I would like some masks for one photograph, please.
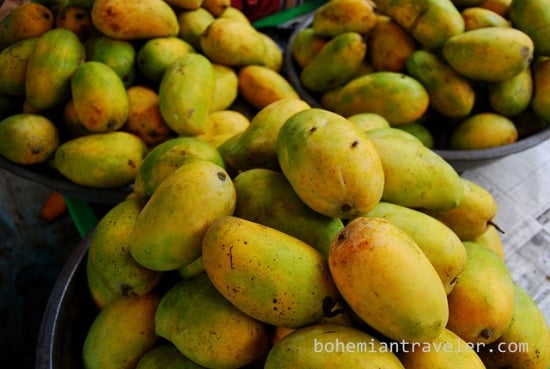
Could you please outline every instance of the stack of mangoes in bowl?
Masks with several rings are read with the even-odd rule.
[[[495,1],[491,0],[469,1],[365,1],[346,0],[330,2],[319,8],[296,29],[290,40],[285,61],[290,80],[308,102],[346,116],[367,112],[381,115],[393,126],[415,132],[460,170],[480,165],[538,144],[549,137],[548,84],[550,70],[548,37],[544,36],[550,21],[549,1]]]

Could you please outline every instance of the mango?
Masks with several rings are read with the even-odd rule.
[[[300,368],[304,369],[325,368],[373,368],[404,369],[405,367],[401,364],[396,355],[387,348],[384,343],[370,334],[356,328],[330,324],[319,324],[298,329],[275,344],[270,350],[265,362],[264,369],[287,368]]]
[[[108,305],[118,297],[120,296],[120,293],[111,289],[100,277],[97,269],[90,260],[88,257],[86,260],[86,280],[89,294],[93,302],[100,311]]]
[[[544,315],[534,299],[529,294],[525,288],[514,282],[514,305],[512,321],[501,337],[491,344],[482,347],[480,351],[480,356],[484,363],[487,369],[495,369],[505,367],[539,369],[545,369],[549,367],[550,363],[550,327]]]
[[[112,207],[99,221],[91,235],[87,257],[87,267],[95,270],[95,274],[88,275],[88,279],[97,278],[109,289],[114,292],[109,300],[102,302],[107,305],[119,296],[130,296],[143,295],[152,291],[160,280],[162,273],[149,270],[138,264],[129,253],[129,237],[138,216],[144,205],[145,201],[138,199],[126,199]]]
[[[502,146],[515,143],[518,139],[518,132],[514,123],[510,118],[500,114],[492,112],[484,112],[471,115],[459,122],[452,132],[449,138],[449,147],[454,150],[469,150],[490,148]]]
[[[505,260],[505,254],[503,241],[500,235],[500,230],[493,224],[489,224],[484,232],[477,236],[471,241],[475,242],[492,250],[504,260]]]
[[[208,10],[208,11],[216,17],[220,16],[225,10],[226,9],[231,6],[231,1],[229,0],[202,0],[201,6]]]
[[[443,46],[442,53],[444,58],[452,68],[469,79],[476,81],[493,82],[504,81],[516,75],[529,66],[533,59],[534,45],[530,37],[518,29],[510,27],[488,27],[467,31],[449,38]]]
[[[415,51],[417,46],[414,38],[390,17],[383,15],[378,15],[377,21],[374,27],[369,33],[367,40],[367,47],[368,53],[367,57],[375,70],[382,71],[387,71],[400,72],[404,71],[406,61],[410,54]]]
[[[533,97],[534,85],[532,70],[531,68],[527,68],[509,79],[500,82],[488,83],[488,93],[489,103],[494,112],[509,117],[513,117],[518,115],[529,108]]]
[[[463,185],[459,175],[454,168],[435,152],[423,145],[421,141],[411,134],[396,128],[382,128],[365,132],[374,146],[383,168],[385,181],[381,200],[407,207],[423,209],[449,209],[454,208],[460,204],[464,195]],[[404,157],[409,159],[404,161]]]
[[[176,171],[180,167],[186,163],[195,160],[208,160],[221,167],[225,166],[223,160],[214,147],[207,143],[194,137],[175,137],[160,143],[148,152],[136,175],[134,183],[134,190],[139,196],[150,197],[162,182]]]
[[[147,152],[147,146],[140,138],[130,133],[119,131],[112,132],[100,133],[74,138],[61,143],[55,153],[54,162],[57,169],[64,177],[78,184],[91,187],[102,188],[110,188],[130,185],[134,180],[138,170]]]
[[[157,82],[161,80],[163,75],[166,70],[177,58],[185,53],[194,52],[195,48],[191,44],[180,38],[175,36],[168,36],[166,37],[156,37],[148,40],[138,49],[136,57],[136,67],[140,73],[150,80]]]
[[[25,93],[28,103],[36,109],[47,109],[64,104],[71,96],[71,79],[77,68],[85,59],[85,50],[84,46],[73,32],[63,28],[56,28],[44,33],[39,39],[29,58],[27,67]]]
[[[322,5],[314,12],[311,26],[314,30],[316,34],[322,37],[334,37],[342,33],[349,32],[356,32],[360,34],[366,34],[370,32],[377,22],[376,8],[375,4],[370,1],[360,0],[333,0]]]
[[[389,16],[392,18],[419,42],[424,48],[431,49],[440,49],[449,38],[463,32],[465,27],[463,18],[458,10],[451,0],[376,0],[376,4],[378,12]]]
[[[464,18],[465,26],[465,31],[481,28],[488,27],[511,27],[510,21],[505,17],[489,9],[484,8],[479,6],[482,4],[478,4],[478,6],[473,6],[465,8],[461,12],[462,17]]]
[[[512,0],[485,0],[481,2],[479,6],[483,8],[488,9],[502,16],[508,16]]]
[[[258,320],[269,324],[294,328],[318,322],[331,309],[338,299],[338,292],[334,284],[325,259],[317,250],[299,239],[272,228],[234,216],[221,216],[213,222],[207,230],[202,241],[202,258],[205,271],[215,287],[227,300],[244,313]]]
[[[229,109],[236,99],[239,93],[239,77],[236,71],[232,68],[219,64],[213,64],[215,82],[214,93],[210,105],[210,112],[219,111]]]
[[[203,263],[202,262],[202,256],[200,256],[190,263],[178,268],[177,272],[180,277],[184,279],[189,279],[194,277],[204,272],[205,272]]]
[[[299,78],[304,87],[315,92],[325,92],[348,82],[352,77],[365,57],[367,48],[365,39],[358,32],[347,32],[335,36],[326,42],[324,46],[300,72]]]
[[[0,50],[1,50],[19,41],[30,38],[39,37],[48,31],[54,28],[55,17],[52,11],[46,6],[42,4],[33,2],[18,2],[14,8],[10,10],[4,18],[0,20]]]
[[[95,0],[91,9],[91,17],[93,25],[104,35],[121,40],[135,40],[169,36],[177,36],[179,31],[179,26],[176,14],[172,7],[167,2],[160,0],[136,0],[129,2],[122,0]]]
[[[157,334],[175,345],[182,354],[199,365],[210,368],[242,368],[265,354],[269,343],[269,336],[267,325],[245,314],[224,298],[213,285],[206,274],[202,273],[191,279],[181,281],[172,286],[163,296],[158,306],[155,316],[155,327]]]
[[[545,60],[533,66],[534,89],[531,104],[532,109],[536,116],[544,121],[550,121],[550,103],[549,105],[550,97],[550,60]]]
[[[550,42],[547,36],[550,26],[550,2],[547,0],[515,0],[511,2],[508,11],[508,16],[514,28],[516,28],[526,33],[532,40],[534,45],[536,55],[550,55]]]
[[[429,103],[432,108],[447,117],[454,118],[463,118],[471,114],[476,100],[476,93],[471,81],[457,72],[438,56],[434,53],[426,50],[417,50],[408,57],[406,64],[406,70],[409,75],[417,79],[426,89],[429,95]]]
[[[293,58],[301,69],[307,66],[313,58],[323,47],[326,44],[327,40],[323,37],[316,35],[315,30],[311,27],[307,27],[300,30],[291,36],[291,40],[289,40],[290,51],[292,54]]]
[[[283,99],[300,99],[300,95],[285,77],[272,69],[265,66],[255,65],[249,65],[239,69],[238,74],[238,93],[256,108],[261,109],[274,102]]]
[[[405,352],[399,352],[397,355],[402,364],[408,369],[434,368],[475,369],[485,369],[485,366],[477,353],[470,345],[470,344],[448,329],[444,329],[439,336],[430,342],[422,345],[413,345]]]
[[[116,131],[124,125],[128,117],[129,111],[129,102],[127,92],[122,79],[112,68],[102,62],[94,61],[86,61],[78,66],[73,75],[70,82],[73,102],[75,111],[83,126],[91,132],[103,132]]]
[[[210,110],[211,97],[215,89],[215,75],[211,60],[199,53],[185,53],[173,62],[164,73],[158,90],[160,111],[166,123],[172,130],[181,135],[194,135],[204,133],[207,117]]]
[[[234,215],[270,227],[274,228],[300,239],[313,247],[326,257],[331,242],[336,233],[344,227],[341,218],[333,218],[322,215],[314,211],[302,202],[282,173],[273,170],[261,168],[254,168],[239,173],[234,179],[237,195],[237,204]]]
[[[504,261],[495,253],[489,249],[471,242],[464,242],[468,257],[466,265],[452,292],[448,295],[449,317],[447,328],[468,342],[474,343],[487,344],[494,342],[504,333],[512,321],[514,306],[514,283],[509,270]]]
[[[382,116],[378,114],[374,113],[360,113],[347,117],[349,121],[355,124],[361,129],[365,131],[372,129],[381,128],[389,128],[390,126],[389,122]]]
[[[429,95],[426,89],[419,81],[412,77],[402,73],[379,71],[355,78],[344,85],[328,99],[325,97],[326,93],[321,97],[321,106],[345,117],[366,112],[376,113],[386,118],[391,125],[404,124],[419,120],[426,112],[429,106]]]
[[[427,257],[411,237],[399,227],[382,218],[360,216],[350,221],[334,238],[329,250],[328,264],[336,286],[349,306],[361,320],[386,337],[395,340],[409,342],[423,342],[435,339],[446,328],[449,312],[445,288],[439,276]]]
[[[134,369],[156,369],[160,368],[169,369],[204,369],[204,367],[194,362],[185,356],[171,343],[165,343],[154,347],[141,356]]]
[[[0,155],[15,163],[23,165],[28,165],[46,162],[54,157],[56,151],[60,144],[60,134],[58,128],[50,119],[43,115],[28,113],[18,113],[8,116],[0,121]]]
[[[55,21],[55,27],[60,28],[65,28],[75,33],[83,43],[85,42],[90,38],[96,35],[97,31],[94,26],[91,19],[90,9],[80,5],[70,4],[56,12]]]
[[[206,126],[204,133],[196,136],[198,138],[207,142],[216,148],[230,138],[239,134],[247,129],[250,125],[250,121],[244,114],[234,110],[220,110],[209,113]]]
[[[281,170],[297,194],[304,203],[314,210],[328,217],[343,218],[351,218],[372,209],[381,198],[385,179],[381,161],[372,142],[361,129],[338,114],[319,108],[312,108],[294,114],[283,124],[279,132],[277,144],[277,152]]]
[[[27,68],[28,62],[31,54],[38,41],[38,37],[34,37],[19,41],[0,51],[0,93],[13,96],[25,96],[25,91]]]
[[[293,99],[284,99],[272,102],[253,115],[249,125],[244,131],[233,136],[222,143],[218,146],[218,150],[227,166],[235,170],[244,170],[259,167],[270,169],[277,169],[279,166],[277,155],[277,137],[281,127],[285,122],[289,118],[296,113],[311,108],[304,100],[292,98]]]
[[[227,18],[245,23],[246,24],[251,24],[250,20],[249,19],[245,13],[237,7],[233,6],[228,6],[230,7],[226,7],[218,17],[219,18]]]
[[[155,330],[154,321],[156,308],[160,300],[160,296],[153,294],[148,294],[140,296],[128,297],[121,296],[100,311],[91,324],[84,340],[82,351],[83,364],[85,369],[127,369],[134,368],[141,356],[150,350],[158,340]]]
[[[195,260],[201,253],[201,241],[206,231],[215,220],[219,217],[233,213],[236,201],[236,193],[232,180],[223,168],[207,160],[195,160],[182,165],[167,178],[161,182],[139,215],[129,241],[130,253],[137,262],[146,268],[158,271],[164,271],[175,270]]]
[[[115,39],[102,35],[95,37],[87,40],[85,44],[86,50],[86,57],[87,61],[97,61],[107,65],[114,70],[117,75],[121,78],[125,87],[131,86],[134,82],[136,78],[136,50],[134,46],[130,41]]]
[[[282,72],[283,60],[283,50],[277,41],[273,38],[267,33],[259,31],[261,32],[258,32],[260,37],[264,42],[265,52],[262,65],[278,73]]]
[[[394,204],[387,202],[380,202],[375,208],[368,212],[360,215],[371,218],[383,218],[407,233],[415,242],[429,260],[437,272],[445,288],[447,295],[451,292],[455,284],[466,264],[467,256],[463,243],[451,229],[437,219],[417,210]]]
[[[418,122],[412,122],[410,123],[396,126],[397,129],[403,130],[411,134],[417,138],[422,144],[428,148],[433,149],[434,147],[434,137],[433,133],[429,130],[425,124]]]
[[[209,11],[202,7],[199,7],[195,9],[182,10],[177,14],[179,27],[179,32],[178,34],[179,38],[192,45],[195,50],[201,50],[200,39],[201,35],[215,18]]]

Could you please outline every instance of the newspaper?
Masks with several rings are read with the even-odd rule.
[[[550,164],[550,139],[532,148],[474,169],[466,170],[460,175],[481,185],[493,195],[497,203],[498,208],[494,223],[505,232],[501,235],[507,264],[511,271],[513,279],[530,294],[543,312],[548,322],[550,322]]]

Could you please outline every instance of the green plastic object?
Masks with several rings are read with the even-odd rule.
[[[83,238],[96,226],[98,222],[98,218],[91,206],[87,203],[81,200],[65,196],[65,201],[68,210],[80,236]]]
[[[306,0],[303,4],[293,8],[286,9],[262,18],[255,21],[251,24],[256,28],[276,27],[303,15],[310,13],[328,1],[326,0]]]

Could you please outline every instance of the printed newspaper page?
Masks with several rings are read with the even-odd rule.
[[[511,270],[514,280],[528,291],[544,313],[546,318],[550,323],[550,139],[531,149],[515,154],[484,166],[463,172],[462,176],[483,186],[494,196],[498,206],[498,210],[494,223],[505,232],[501,234],[507,264]]]

